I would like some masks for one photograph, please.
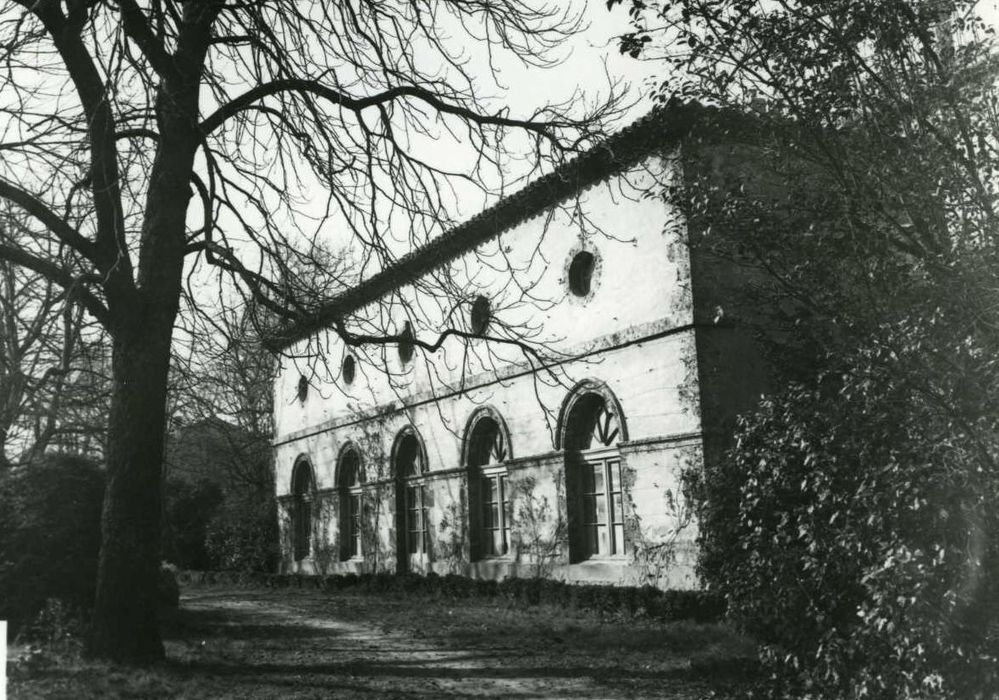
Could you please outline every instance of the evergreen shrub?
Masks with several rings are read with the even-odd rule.
[[[100,543],[100,525],[104,486],[104,474],[98,465],[81,457],[64,454],[43,456],[30,464],[10,470],[0,476],[0,619],[8,619],[12,636],[42,613],[49,599],[61,602],[47,605],[61,615],[88,614],[93,603]]]
[[[945,374],[920,372],[926,360],[882,348],[844,358],[850,367],[809,387],[794,385],[742,420],[737,444],[726,460],[707,466],[703,475],[691,475],[689,487],[700,504],[702,575],[712,589],[724,594],[732,621],[763,643],[763,660],[770,674],[770,695],[807,698],[999,698],[999,512],[999,472],[982,467],[998,455],[997,442],[976,440],[996,418],[940,408],[926,391],[926,376],[942,384]],[[966,395],[994,390],[984,383],[962,388]],[[941,361],[964,361],[957,352]]]
[[[293,574],[273,574],[251,579],[249,585],[265,585],[278,588],[311,585],[323,590],[348,592],[364,595],[407,597],[425,597],[454,600],[477,598],[501,598],[516,606],[548,606],[592,612],[608,617],[627,618],[640,617],[663,621],[690,620],[707,623],[721,620],[725,611],[724,600],[714,593],[696,590],[660,590],[650,586],[638,587],[573,584],[555,580],[538,578],[507,578],[500,581],[475,579],[455,574],[428,574],[379,572],[360,574],[352,573],[323,576],[305,576]],[[198,575],[191,572],[181,572],[180,579],[193,583],[230,585],[247,583],[231,572],[208,572]]]

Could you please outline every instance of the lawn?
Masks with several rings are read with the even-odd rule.
[[[192,587],[185,589],[180,608],[164,621],[167,661],[141,671],[82,660],[74,646],[41,653],[11,669],[11,698],[233,698],[488,697],[521,698],[548,697],[597,698],[637,697],[698,698],[715,691],[722,698],[743,682],[754,651],[752,644],[719,624],[613,619],[546,606],[522,607],[500,598],[450,600],[423,596],[381,596],[293,588],[267,589]]]

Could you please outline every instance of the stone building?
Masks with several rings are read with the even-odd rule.
[[[695,586],[693,546],[697,528],[680,489],[680,472],[721,451],[733,416],[760,394],[763,373],[757,351],[733,309],[746,275],[687,244],[695,235],[683,210],[662,194],[698,174],[729,186],[740,174],[738,151],[718,129],[709,141],[693,136],[706,111],[682,106],[656,112],[508,198],[332,303],[315,323],[288,330],[281,342],[287,354],[275,383],[277,484],[285,571],[336,573],[370,571],[454,572],[481,578],[543,575],[564,580],[683,588]],[[528,329],[532,346],[545,349],[541,359],[514,344],[449,336],[433,354],[404,342],[361,353],[322,325],[349,313],[390,315],[389,326],[405,337],[432,337],[450,323],[478,335],[513,337],[513,329]],[[445,275],[459,291],[448,320],[427,311],[418,319],[406,309],[423,308],[421,281],[431,274]],[[324,376],[302,361],[309,343],[322,348],[331,371]]]

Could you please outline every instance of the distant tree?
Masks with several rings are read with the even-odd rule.
[[[690,477],[699,505],[704,580],[726,594],[732,617],[764,640],[764,657],[778,684],[771,692],[810,697],[993,697],[997,691],[999,547],[991,533],[999,532],[999,364],[999,260],[996,60],[991,30],[975,15],[976,3],[958,0],[774,1],[672,2],[629,2],[634,30],[622,38],[621,51],[663,64],[660,100],[697,100],[718,108],[719,125],[736,126],[747,165],[733,182],[722,182],[704,167],[677,196],[687,210],[692,244],[752,267],[760,273],[744,300],[759,313],[759,341],[769,349],[779,390],[743,419],[731,452]]]
[[[110,379],[110,363],[105,351],[104,334],[73,301],[73,294],[42,275],[0,259],[0,465],[30,461],[50,448],[97,458],[102,456]],[[32,246],[38,234],[30,228],[27,217],[5,206],[0,221],[0,241]],[[62,251],[53,254],[63,256],[69,255]]]
[[[481,46],[483,66],[496,69],[502,56],[537,67],[549,66],[560,43],[579,26],[578,18],[547,5],[511,0],[483,3],[354,2],[330,3],[284,0],[229,4],[218,0],[20,1],[6,4],[0,16],[2,126],[0,195],[38,223],[43,246],[0,241],[0,258],[40,275],[66,290],[111,336],[113,380],[107,443],[108,483],[90,652],[123,661],[153,660],[163,654],[155,615],[160,542],[161,476],[171,344],[185,286],[209,268],[233,283],[237,293],[286,322],[315,317],[316,307],[281,282],[293,261],[320,270],[310,254],[318,225],[332,221],[351,241],[366,273],[376,272],[451,225],[455,187],[479,186],[499,192],[509,148],[528,155],[527,169],[562,157],[592,141],[615,102],[598,103],[585,112],[574,104],[544,106],[522,119],[485,100],[467,50]],[[384,325],[349,337],[350,342],[398,342],[405,337]],[[435,141],[462,147],[469,156],[467,168],[435,147]],[[357,279],[331,279],[332,288],[349,288]],[[309,192],[322,191],[322,201],[309,207]]]
[[[33,619],[49,598],[58,599],[78,612],[88,613],[93,600],[100,541],[100,522],[104,475],[98,465],[76,456],[48,455],[38,459],[29,466],[0,474],[0,576],[0,616],[11,622],[14,634]]]
[[[215,568],[269,570],[273,567],[278,538],[271,442],[273,433],[273,386],[275,358],[263,345],[247,313],[224,312],[211,327],[186,328],[185,354],[175,358],[172,370],[169,397],[171,417],[164,468],[166,506],[164,556],[181,567],[203,569]]]

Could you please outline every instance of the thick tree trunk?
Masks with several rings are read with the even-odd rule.
[[[108,477],[102,520],[102,541],[92,633],[88,650],[93,655],[128,663],[146,663],[161,658],[164,652],[158,628],[157,594],[160,559],[161,485],[167,381],[173,315],[160,313],[158,318],[133,317],[132,328],[125,328],[115,335],[113,348],[114,386],[108,429],[107,461]]]
[[[134,294],[107,289],[114,347],[113,363],[114,385],[108,428],[108,478],[102,521],[102,540],[90,651],[92,655],[130,663],[142,663],[162,658],[164,651],[158,628],[157,599],[161,538],[162,473],[167,385],[172,330],[178,312],[186,243],[185,232],[195,154],[203,138],[199,125],[199,88],[212,25],[223,3],[184,3],[183,21],[176,47],[157,92],[155,108],[159,139],[149,178],[149,189],[140,240]]]

